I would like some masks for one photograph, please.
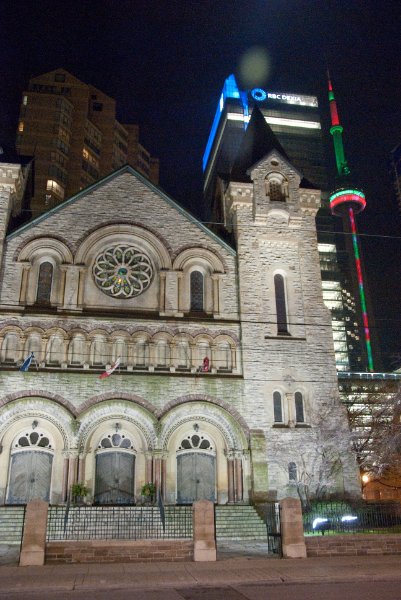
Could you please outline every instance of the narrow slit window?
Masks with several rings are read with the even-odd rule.
[[[297,467],[295,462],[290,462],[288,465],[288,469],[289,481],[295,483],[297,480]]]
[[[296,391],[295,396],[295,405],[296,423],[303,423],[305,422],[304,417],[304,406],[303,397],[301,393]]]
[[[49,262],[43,262],[40,266],[39,270],[37,292],[36,303],[42,305],[49,305],[50,303],[51,291],[53,275],[53,265]]]
[[[288,327],[287,312],[285,292],[285,285],[284,278],[281,274],[277,274],[274,276],[275,298],[276,303],[277,325],[277,333],[283,335],[289,335]]]
[[[204,278],[203,274],[199,271],[193,271],[190,275],[190,310],[194,312],[200,312],[204,311]]]
[[[276,423],[282,423],[283,421],[282,400],[281,393],[277,391],[276,390],[273,394],[274,419],[275,424]]]

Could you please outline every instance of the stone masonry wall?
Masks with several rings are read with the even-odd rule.
[[[346,556],[383,555],[388,555],[401,554],[401,535],[397,534],[387,534],[373,535],[363,534],[353,535],[345,535],[310,537],[305,537],[306,548],[308,557]]]
[[[191,561],[193,557],[193,542],[184,540],[148,540],[134,541],[112,540],[103,541],[99,540],[87,540],[80,542],[51,542],[46,544],[45,564],[73,563],[110,563],[133,562],[176,562]]]

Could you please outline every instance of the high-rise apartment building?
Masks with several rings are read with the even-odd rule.
[[[98,89],[81,81],[64,69],[58,69],[30,79],[27,90],[23,92],[17,132],[16,146],[18,154],[26,156],[33,156],[35,160],[35,189],[31,205],[33,216],[52,207],[125,164],[129,164],[154,183],[158,184],[159,172],[159,161],[155,158],[139,143],[139,129],[137,125],[128,125],[119,123],[116,118],[116,101]]]

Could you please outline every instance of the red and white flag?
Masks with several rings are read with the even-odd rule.
[[[112,375],[113,372],[119,367],[121,360],[122,359],[118,358],[111,367],[105,370],[99,377],[99,379],[104,379]]]

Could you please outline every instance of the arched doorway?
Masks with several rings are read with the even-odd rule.
[[[216,502],[216,455],[214,445],[210,438],[205,435],[191,432],[182,439],[177,452],[177,503],[182,504],[188,504],[204,498]]]
[[[124,433],[116,431],[115,433],[110,433],[103,436],[98,445],[96,456],[96,466],[95,489],[94,500],[96,504],[133,504],[135,500],[135,450],[131,438]]]
[[[24,504],[35,499],[41,499],[48,502],[50,498],[50,493],[54,446],[51,438],[47,432],[37,428],[34,421],[30,430],[27,429],[20,433],[15,439],[12,446],[7,494],[7,504]]]

